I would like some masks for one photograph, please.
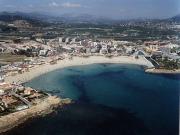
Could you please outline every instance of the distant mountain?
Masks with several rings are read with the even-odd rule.
[[[25,13],[17,12],[9,13],[11,12],[1,12],[0,15],[0,21],[11,22],[11,21],[22,20],[30,20],[33,18],[31,18],[27,15]]]
[[[179,22],[180,24],[180,14],[178,15],[177,15],[171,18],[171,20],[175,22]]]
[[[76,15],[78,14],[64,14],[59,17],[58,18],[63,21],[71,23],[108,23],[113,21],[113,20],[108,18],[95,16],[94,15],[84,14]]]
[[[13,12],[14,13],[6,12],[1,12],[0,15],[0,21],[11,22],[17,20],[24,20],[32,22],[41,21],[51,23],[57,22],[72,23],[112,23],[113,20],[108,18],[103,17],[99,17],[87,14],[82,14],[78,15],[74,14],[63,14],[59,16],[48,15],[39,13],[31,13]]]
[[[114,20],[107,18],[103,17],[99,17],[87,14],[75,15],[77,14],[65,14],[58,16],[54,16],[48,15],[37,13],[31,13],[13,12],[14,13],[6,12],[1,12],[0,15],[0,21],[8,22],[12,22],[18,20],[25,20],[36,25],[43,22],[50,23],[87,23],[98,24],[96,23],[110,24],[114,22]]]
[[[0,15],[0,21],[8,22],[12,22],[18,20],[24,20],[28,22],[33,25],[37,26],[38,25],[46,25],[44,21],[42,21],[43,16],[45,18],[43,15],[33,13],[29,13],[15,12],[10,13],[12,12],[1,12]]]
[[[172,22],[180,23],[180,14],[177,15],[167,19],[165,19],[165,21]]]
[[[9,12],[1,12],[0,15],[0,21],[11,22],[17,20],[25,20],[29,22],[33,25],[47,25],[50,23],[82,23],[101,24],[112,24],[125,23],[140,22],[153,21],[157,22],[161,21],[174,22],[180,22],[180,15],[175,16],[171,18],[165,19],[137,19],[119,20],[114,20],[109,18],[103,17],[93,16],[95,15],[83,14],[78,15],[76,14],[63,14],[59,16],[48,15],[47,13],[38,13],[34,12],[32,13],[14,12],[13,13]]]

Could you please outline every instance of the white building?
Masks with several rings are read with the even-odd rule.
[[[101,54],[107,54],[108,52],[108,50],[107,45],[103,45],[100,51]]]
[[[61,36],[59,39],[59,43],[62,43],[63,39]]]
[[[179,45],[170,43],[171,44],[166,45],[166,47],[171,49],[175,48],[179,48],[180,46]]]
[[[65,43],[68,43],[69,42],[69,38],[67,37],[65,41]]]
[[[0,83],[3,83],[4,82],[4,78],[3,75],[0,75]]]
[[[39,52],[39,56],[45,56],[46,55],[48,50],[40,50]]]
[[[130,46],[131,47],[126,47],[126,53],[128,54],[132,52],[133,50],[134,49]]]
[[[76,38],[73,38],[71,42],[72,43],[76,43]]]

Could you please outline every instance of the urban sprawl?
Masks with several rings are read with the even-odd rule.
[[[71,24],[53,23],[36,26],[27,20],[10,20],[9,22],[5,21],[0,21],[0,64],[1,62],[0,71],[0,115],[5,115],[22,110],[28,109],[32,106],[37,104],[49,95],[47,93],[23,86],[22,82],[14,82],[10,83],[5,81],[5,78],[9,76],[15,76],[18,74],[22,74],[25,72],[29,72],[34,68],[40,65],[46,65],[48,64],[53,65],[62,60],[67,59],[71,60],[74,57],[83,57],[85,58],[93,56],[103,56],[109,58],[121,56],[128,56],[134,58],[135,60],[143,57],[152,63],[153,67],[150,67],[154,70],[175,72],[179,70],[180,66],[180,43],[179,36],[180,26],[178,23],[168,22],[153,22],[149,21],[136,23],[130,22],[112,25],[108,25],[94,24]],[[154,38],[152,36],[154,30]]]

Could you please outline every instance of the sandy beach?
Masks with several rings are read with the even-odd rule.
[[[48,64],[40,65],[33,68],[28,72],[22,73],[23,74],[18,74],[14,76],[9,76],[5,77],[5,81],[8,82],[12,83],[13,82],[19,83],[23,83],[28,81],[32,79],[48,72],[50,72],[54,70],[71,66],[75,66],[92,64],[99,63],[118,63],[131,64],[142,65],[147,67],[150,68],[154,67],[151,62],[149,62],[146,58],[142,57],[139,57],[139,59],[135,59],[134,57],[130,56],[121,56],[109,58],[102,56],[92,56],[90,57],[85,58],[83,57],[73,57],[73,59],[71,60],[67,58],[63,60],[59,60],[57,63],[57,64],[52,65]]]
[[[58,98],[55,96],[49,96],[44,100],[36,105],[31,107],[31,108],[21,111],[13,113],[3,116],[0,117],[0,134],[4,132],[8,131],[13,128],[26,121],[31,118],[35,118],[34,117],[46,115],[52,112],[56,107],[61,106],[65,104],[68,104],[72,101],[69,99],[62,99]]]

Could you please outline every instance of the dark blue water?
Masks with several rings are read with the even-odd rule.
[[[94,64],[92,65],[71,67],[51,72],[37,78],[25,84],[26,85],[38,89],[47,91],[58,96],[71,98],[75,101],[73,104],[57,109],[56,113],[40,118],[31,120],[27,123],[18,127],[8,134],[19,135],[178,135],[178,131],[179,127],[178,123],[179,109],[179,92],[180,84],[179,86],[180,76],[178,75],[156,75],[145,73],[143,67],[135,65],[105,64]]]

